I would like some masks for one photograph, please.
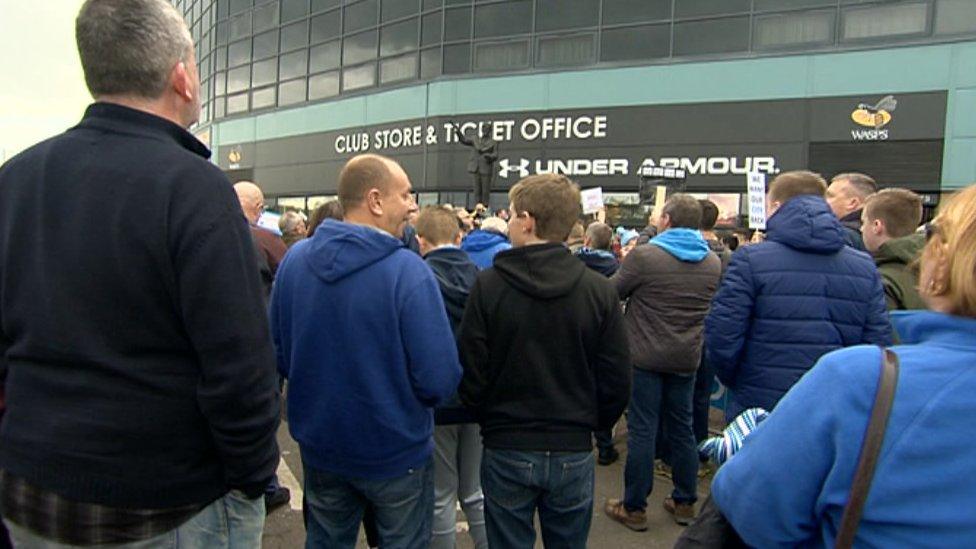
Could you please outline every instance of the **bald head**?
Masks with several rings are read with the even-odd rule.
[[[412,214],[418,210],[413,198],[411,186],[407,174],[394,160],[370,153],[356,156],[349,160],[340,172],[338,186],[339,201],[344,211],[344,219],[348,222],[373,226],[399,237]]]
[[[394,161],[384,156],[372,154],[364,154],[353,157],[346,163],[339,175],[338,190],[339,200],[345,211],[361,206],[370,190],[377,189],[383,193],[387,191],[394,178],[404,173],[401,167]]]
[[[256,224],[262,213],[264,206],[264,196],[262,190],[257,185],[252,182],[246,181],[235,183],[234,189],[238,197],[243,212],[250,224]]]

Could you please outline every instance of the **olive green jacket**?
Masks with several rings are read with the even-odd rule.
[[[925,243],[924,236],[919,234],[915,234],[904,237],[893,239],[881,245],[878,251],[873,255],[882,279],[887,303],[889,310],[900,310],[923,309],[927,308],[917,291],[917,277],[914,270],[910,266],[918,257]]]

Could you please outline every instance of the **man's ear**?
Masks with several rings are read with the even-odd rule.
[[[172,70],[170,76],[170,83],[176,94],[188,102],[193,100],[193,90],[192,81],[185,63],[181,61],[176,64]]]
[[[458,231],[455,236],[454,241],[454,245],[456,246],[460,246],[462,242],[462,235],[461,231]]]
[[[371,188],[366,194],[365,201],[368,209],[373,215],[380,216],[383,214],[382,199],[382,192],[377,188]]]
[[[416,238],[418,242],[419,249],[421,256],[425,256],[433,248],[427,240],[423,237],[416,235]]]

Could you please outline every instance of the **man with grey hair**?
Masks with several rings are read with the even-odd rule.
[[[0,372],[6,374],[7,407],[0,435],[0,510],[16,547],[60,547],[84,545],[123,547],[260,547],[264,516],[262,494],[280,460],[276,440],[279,410],[273,354],[250,235],[229,181],[208,159],[210,151],[185,129],[198,120],[200,88],[189,31],[173,6],[163,0],[87,0],[76,20],[77,43],[86,81],[95,100],[77,126],[14,157],[0,168]]]
[[[866,174],[855,172],[836,174],[825,192],[825,198],[834,214],[839,220],[844,229],[846,244],[860,251],[866,251],[861,230],[861,219],[864,205],[868,197],[877,192],[878,187],[874,179]]]
[[[286,246],[290,248],[293,244],[306,237],[306,226],[304,217],[296,211],[285,211],[279,219],[278,225],[282,235],[282,240]]]

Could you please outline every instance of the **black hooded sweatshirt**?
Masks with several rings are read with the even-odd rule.
[[[541,244],[510,249],[495,256],[494,267],[481,272],[471,292],[461,326],[459,349],[465,373],[458,391],[462,402],[477,413],[486,448],[528,451],[591,451],[591,432],[610,428],[624,411],[629,398],[631,378],[628,344],[617,293],[605,277],[587,268],[561,244]]]

